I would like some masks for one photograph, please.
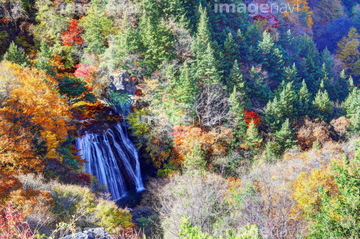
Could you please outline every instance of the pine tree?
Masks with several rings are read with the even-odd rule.
[[[230,92],[229,92],[230,94],[233,90],[235,86],[236,87],[238,92],[245,97],[247,96],[246,82],[239,67],[238,61],[236,59],[233,64],[233,66],[230,72],[230,75],[227,81],[226,81],[228,88]]]
[[[293,63],[293,64],[290,68],[290,66],[284,68],[284,78],[285,82],[296,82],[298,79],[298,75],[295,63]]]
[[[239,50],[232,33],[230,32],[229,32],[226,39],[224,43],[224,48],[223,55],[224,53],[223,61],[223,65],[225,77],[226,77],[230,74],[231,70],[233,67],[234,61],[238,59],[238,54]],[[233,87],[229,86],[230,89],[232,90]]]
[[[279,79],[282,79],[283,75],[283,69],[284,65],[283,56],[279,48],[277,48],[274,41],[272,37],[268,32],[264,31],[263,35],[262,36],[262,41],[259,42],[258,46],[259,50],[257,58],[257,62],[262,64],[263,68],[268,72],[268,76],[272,81],[272,83],[276,85],[279,83]]]
[[[22,66],[26,66],[29,65],[29,62],[27,57],[24,51],[18,48],[16,44],[13,42],[11,42],[9,47],[3,58],[5,61],[9,61],[18,64]]]
[[[311,95],[308,90],[305,80],[303,80],[302,83],[301,87],[298,93],[298,100],[296,108],[298,110],[298,114],[300,117],[311,114],[310,113],[311,99]]]
[[[40,45],[40,49],[35,66],[35,67],[44,71],[49,75],[54,75],[55,73],[51,64],[51,59],[52,57],[49,46],[44,42],[41,42]]]
[[[249,73],[250,77],[251,78],[247,81],[249,90],[248,94],[249,98],[259,101],[263,104],[266,104],[271,96],[271,92],[270,88],[265,82],[263,76],[259,70],[259,69],[252,66]]]
[[[316,117],[321,119],[322,120],[329,120],[333,112],[333,107],[327,91],[319,89],[318,93],[317,93],[313,102],[313,115]]]
[[[174,56],[174,51],[173,46],[174,40],[170,28],[164,22],[153,19],[149,15],[143,14],[141,21],[141,29],[142,43],[145,48],[145,61],[151,71],[158,69],[163,62],[171,60]]]
[[[287,83],[279,95],[272,100],[274,101],[269,101],[265,108],[264,117],[268,125],[276,129],[280,127],[282,122],[284,122],[286,118],[295,119],[297,115],[297,112],[295,108],[296,104],[296,95],[293,86],[292,82]]]
[[[173,93],[174,99],[181,103],[179,104],[184,104],[188,110],[190,110],[194,107],[192,107],[195,102],[195,95],[198,93],[199,87],[193,76],[193,73],[190,64],[186,61],[180,71],[179,81],[174,81],[173,86],[174,84],[174,89]]]
[[[197,66],[196,77],[204,84],[209,84],[207,85],[216,84],[220,84],[221,82],[221,73],[218,69],[218,62],[215,58],[214,55],[214,51],[210,43],[209,43],[205,52],[200,59],[197,59]]]
[[[230,104],[229,115],[229,120],[234,132],[233,135],[234,135],[233,139],[232,148],[234,148],[240,141],[244,136],[246,131],[246,124],[244,116],[244,102],[245,100],[243,95],[237,91],[236,86],[235,88],[234,86],[233,91],[230,95],[229,100]]]
[[[93,4],[91,8],[88,10],[87,15],[80,19],[80,25],[84,28],[83,40],[87,43],[87,47],[85,48],[85,52],[90,53],[100,54],[104,53],[107,46],[107,38],[110,33],[113,32],[112,20],[104,15],[104,11]]]
[[[209,24],[209,20],[207,12],[205,6],[204,8],[200,5],[199,9],[200,17],[194,41],[192,46],[192,50],[196,57],[198,61],[202,60],[203,56],[205,53],[207,49],[209,44],[212,44],[212,38],[210,29]]]
[[[286,119],[279,130],[274,133],[275,137],[275,141],[267,143],[267,149],[266,149],[268,156],[270,155],[273,157],[281,157],[285,150],[291,148],[295,145],[296,141],[293,134],[289,120],[290,119]]]
[[[254,151],[259,148],[263,140],[260,136],[256,124],[252,121],[250,123],[245,135],[244,142],[245,145],[250,148],[250,150]]]

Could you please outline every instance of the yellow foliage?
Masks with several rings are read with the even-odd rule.
[[[39,70],[24,68],[18,65],[8,62],[2,62],[0,65],[0,86],[1,90],[7,97],[3,99],[0,111],[0,116],[3,120],[2,128],[7,125],[11,125],[11,130],[17,129],[16,135],[20,138],[22,130],[28,135],[22,138],[35,137],[39,143],[44,142],[47,150],[46,156],[50,158],[60,158],[55,149],[66,139],[68,130],[72,129],[68,125],[71,115],[70,108],[66,103],[65,99],[59,98],[55,89],[57,84],[55,80]],[[14,134],[9,133],[1,136],[8,137],[14,143],[18,140],[11,137]],[[32,144],[22,146],[34,148]],[[36,135],[39,131],[40,135]],[[8,154],[11,150],[7,150]]]
[[[327,166],[323,166],[317,169],[313,169],[308,172],[304,172],[300,173],[296,179],[292,182],[291,187],[293,191],[292,197],[297,201],[297,207],[298,211],[307,212],[313,211],[318,209],[319,205],[320,196],[319,189],[321,187],[327,192],[331,194],[336,194],[337,190],[337,185],[331,172],[330,168]]]

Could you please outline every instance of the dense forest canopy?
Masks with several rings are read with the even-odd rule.
[[[270,238],[358,238],[360,234],[360,150],[358,143],[360,127],[360,1],[340,0],[245,0],[217,1],[195,0],[0,0],[0,209],[0,238],[58,238],[88,227],[103,227],[115,238]],[[75,139],[88,131],[99,133],[120,121],[126,123],[139,152],[141,167],[147,183],[141,202],[130,210],[115,204],[95,177],[82,171],[86,162],[74,145]],[[117,79],[126,77],[126,89],[119,90]]]

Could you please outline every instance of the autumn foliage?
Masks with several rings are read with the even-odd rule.
[[[77,21],[78,20],[72,19],[71,19],[69,24],[68,26],[68,30],[61,35],[61,36],[63,43],[64,46],[70,46],[79,45],[83,43],[84,42],[81,36],[82,30]]]
[[[259,115],[259,114],[256,113],[252,111],[246,110],[243,111],[245,120],[247,124],[247,127],[249,127],[249,125],[252,121],[255,125],[259,125],[261,121],[261,119]]]

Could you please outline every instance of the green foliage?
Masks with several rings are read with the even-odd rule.
[[[295,92],[293,88],[293,83],[291,82],[286,84],[281,92],[278,97],[275,97],[273,101],[269,101],[265,109],[265,114],[264,118],[267,124],[273,128],[278,129],[281,125],[287,118],[291,120],[295,119],[297,111],[295,110],[296,104],[296,96]]]
[[[275,132],[274,134],[275,138],[275,142],[269,142],[269,145],[266,146],[270,147],[266,150],[270,150],[271,155],[276,156],[274,157],[279,157],[284,153],[286,149],[290,149],[291,148],[295,145],[296,141],[293,134],[289,120],[290,119],[286,119],[284,123],[282,124],[281,129]]]
[[[275,44],[271,34],[266,31],[264,31],[262,37],[262,41],[259,42],[258,47],[259,51],[257,57],[257,62],[261,64],[262,64],[263,68],[268,72],[268,77],[276,84],[283,76],[283,69],[284,65],[283,56],[280,50]]]
[[[116,92],[114,91],[110,91],[109,94],[109,101],[111,105],[117,109],[117,111],[123,115],[127,115],[127,111],[128,112],[132,102],[131,95],[127,93]]]
[[[174,40],[170,29],[165,22],[161,21],[156,21],[156,19],[151,18],[151,16],[144,14],[141,19],[140,29],[141,31],[142,44],[143,44],[145,49],[144,54],[145,61],[151,72],[155,70],[160,68],[161,64],[165,61],[169,61],[174,57],[173,46]]]
[[[68,221],[74,217],[80,217],[86,214],[90,214],[96,210],[95,208],[96,204],[95,196],[89,188],[72,185],[56,185],[53,189],[52,195],[53,203],[53,213],[57,216],[60,221]]]
[[[51,61],[52,56],[50,47],[43,41],[40,44],[40,50],[38,54],[37,60],[35,64],[35,66],[36,68],[44,71],[49,75],[53,75],[55,74]]]
[[[310,228],[309,238],[357,238],[360,231],[360,226],[359,222],[360,218],[360,198],[359,194],[360,182],[360,159],[359,150],[358,148],[354,159],[351,161],[345,157],[341,162],[336,162],[332,163],[333,174],[335,178],[335,181],[338,186],[338,193],[334,194],[327,193],[323,188],[320,192],[322,197],[320,209],[318,213],[314,212],[310,217],[313,221]]]
[[[351,124],[350,129],[351,132],[355,133],[359,132],[360,128],[360,123],[359,119],[360,115],[360,93],[358,88],[356,87],[352,87],[352,91],[349,94],[345,101],[343,102],[342,107],[346,114],[346,116],[350,121]]]
[[[87,15],[79,20],[80,24],[84,29],[83,39],[87,44],[87,46],[84,50],[88,53],[95,53],[100,54],[104,53],[107,46],[107,36],[113,31],[112,20],[105,16],[103,11],[94,4],[88,11]]]
[[[68,76],[64,76],[61,78],[56,79],[59,83],[58,87],[59,93],[67,98],[68,102],[70,105],[80,101],[87,101],[92,103],[96,103],[96,99],[93,94],[89,92],[88,88],[86,86],[87,83],[81,79]]]
[[[135,226],[132,222],[132,216],[129,210],[124,209],[120,209],[115,203],[116,202],[112,202],[104,200],[99,200],[97,205],[96,206],[96,216],[100,221],[100,225],[104,227],[108,231],[112,233],[117,233],[120,229]]]
[[[302,83],[301,87],[298,93],[298,98],[296,108],[300,117],[302,117],[310,113],[311,101],[311,95],[308,90],[305,80],[303,80]]]
[[[216,238],[206,233],[201,232],[199,228],[192,226],[188,219],[183,219],[180,228],[180,238],[185,239],[214,239]],[[256,225],[248,224],[242,228],[240,229],[240,233],[238,235],[234,235],[231,231],[227,233],[226,237],[216,237],[219,239],[251,239],[260,239],[261,237],[258,229]]]
[[[313,115],[316,117],[321,119],[322,120],[329,120],[333,112],[333,107],[328,94],[326,90],[323,90],[319,89],[318,93],[317,93],[313,102]]]
[[[10,46],[9,46],[8,50],[5,54],[3,59],[6,61],[9,61],[18,64],[22,66],[26,66],[29,65],[29,62],[27,57],[24,51],[19,49],[14,42],[11,42]]]

